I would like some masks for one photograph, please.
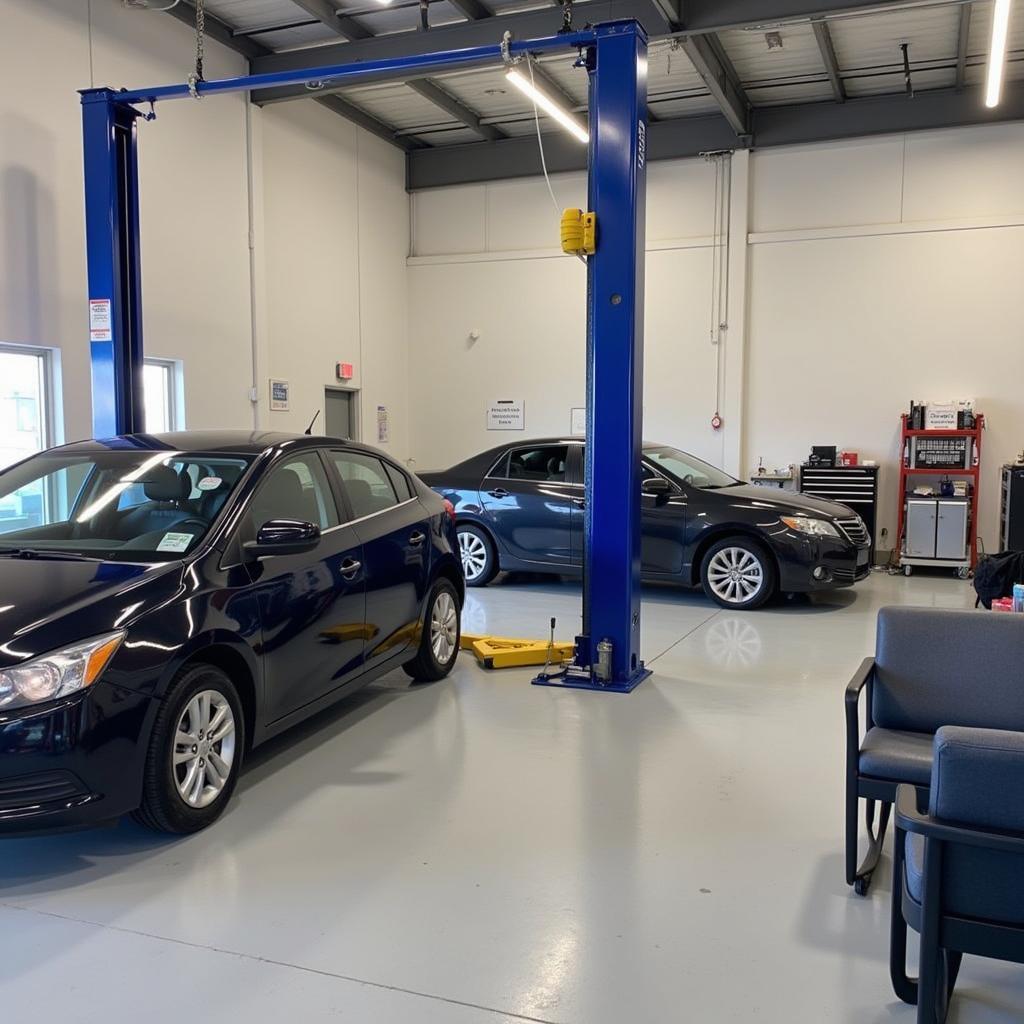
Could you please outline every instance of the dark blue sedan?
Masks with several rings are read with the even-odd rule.
[[[804,495],[747,485],[697,458],[668,445],[644,443],[641,454],[641,572],[644,579],[701,587],[712,600],[726,608],[745,610],[760,607],[778,592],[806,592],[850,586],[870,574],[870,539],[862,518],[849,507]],[[579,575],[583,565],[585,445],[580,438],[547,438],[521,441],[483,452],[442,472],[421,474],[421,478],[454,505],[466,583],[484,587],[500,570],[522,570]]]
[[[272,433],[213,432],[131,436],[69,445],[34,456],[0,474],[0,833],[67,828],[114,819],[128,812],[156,830],[183,834],[206,827],[222,813],[235,786],[244,756],[253,747],[398,666],[421,682],[441,679],[452,669],[459,647],[459,615],[465,593],[452,506],[379,451],[347,441]]]

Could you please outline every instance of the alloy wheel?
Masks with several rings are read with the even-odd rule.
[[[446,665],[452,657],[457,642],[458,620],[458,611],[452,595],[446,591],[441,591],[435,600],[431,614],[430,637],[431,647],[435,658],[440,665]]]
[[[465,577],[468,582],[472,582],[479,578],[486,569],[488,558],[488,551],[484,540],[476,534],[468,531],[461,531],[458,536],[462,564]]]
[[[223,694],[215,690],[204,690],[194,695],[183,710],[176,726],[172,759],[172,770],[179,795],[190,807],[198,809],[207,807],[219,796],[230,776],[234,765],[236,736],[235,720],[231,705]]]
[[[760,559],[752,552],[745,548],[730,546],[722,549],[715,553],[708,564],[707,573],[709,586],[718,598],[731,604],[744,604],[756,597],[765,585],[765,574]]]

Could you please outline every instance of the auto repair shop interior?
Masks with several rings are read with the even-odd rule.
[[[0,0],[0,716],[0,1013],[6,1021],[327,1021],[577,1024],[636,1022],[1007,1022],[1024,1020],[1024,362],[1018,302],[1024,240],[1024,0]]]

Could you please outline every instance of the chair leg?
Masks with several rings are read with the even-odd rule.
[[[904,850],[905,834],[897,828],[894,839],[893,874],[890,931],[890,976],[894,991],[903,1002],[914,1005],[918,1002],[918,985],[916,980],[909,977],[906,970],[906,955],[908,927],[902,911],[903,882],[905,854]]]
[[[858,895],[866,895],[869,889],[872,877],[881,857],[887,827],[890,819],[892,807],[891,803],[882,801],[877,834],[875,828],[875,816],[876,800],[870,797],[866,802],[865,821],[869,839],[869,845],[863,861],[856,870],[853,884]],[[855,855],[857,839],[856,826],[856,812],[853,816],[854,824],[852,840]],[[848,863],[850,837],[848,833]]]

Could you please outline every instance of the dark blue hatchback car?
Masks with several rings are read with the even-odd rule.
[[[464,587],[452,506],[375,449],[347,441],[270,433],[194,432],[130,436],[51,449],[0,473],[0,834],[73,827],[114,819],[129,812],[154,829],[182,834],[204,828],[225,809],[247,750],[399,665],[416,680],[437,680],[448,674],[457,656]]]

